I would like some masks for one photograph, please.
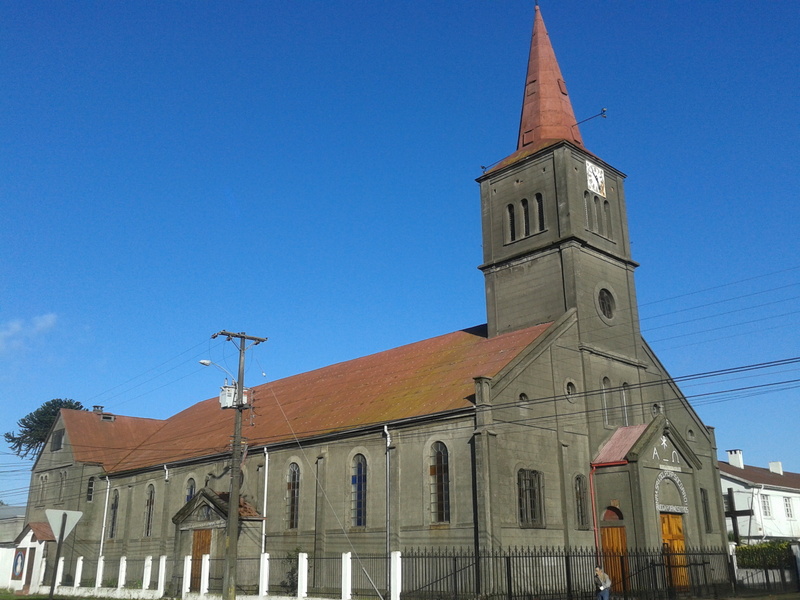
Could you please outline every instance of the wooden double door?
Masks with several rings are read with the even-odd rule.
[[[190,591],[199,593],[200,589],[202,562],[202,556],[205,554],[210,554],[212,533],[212,529],[198,529],[193,531],[191,572]]]
[[[662,540],[666,577],[670,587],[677,589],[687,589],[689,585],[689,573],[687,565],[687,557],[685,551],[685,539],[683,527],[683,518],[682,514],[666,513],[660,513]]]

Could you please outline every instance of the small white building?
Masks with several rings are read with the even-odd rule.
[[[800,540],[800,473],[784,471],[781,462],[770,462],[768,468],[749,466],[744,464],[742,450],[727,450],[728,462],[719,461],[722,492],[724,497],[726,514],[734,510],[740,513],[736,520],[741,543],[750,544],[771,540]],[[734,530],[733,518],[726,518],[727,528],[730,535]],[[742,516],[741,512],[752,510],[752,514]],[[733,499],[733,506],[731,506],[731,494]]]

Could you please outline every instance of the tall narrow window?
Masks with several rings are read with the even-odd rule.
[[[584,192],[585,216],[585,223],[586,229],[590,230],[594,230],[594,222],[592,216],[594,209],[589,192]]]
[[[624,426],[629,426],[629,417],[628,408],[630,400],[630,390],[629,386],[626,382],[621,385],[621,404],[622,422]]]
[[[287,476],[287,529],[297,529],[299,521],[299,498],[300,468],[296,463],[290,463],[289,470]]]
[[[94,488],[95,482],[95,478],[91,476],[88,480],[87,484],[86,501],[89,502],[93,501]]]
[[[527,199],[522,199],[521,203],[523,218],[523,234],[525,237],[529,236],[531,232],[530,221],[530,213],[529,204]]]
[[[58,501],[63,503],[65,492],[67,475],[66,471],[61,471],[59,474],[59,478]]]
[[[703,514],[705,529],[706,533],[711,533],[713,531],[708,490],[704,488],[700,488],[701,502]]]
[[[39,480],[38,499],[39,503],[44,503],[46,496],[46,490],[48,477],[45,473],[44,475],[40,475]]]
[[[610,423],[609,408],[609,398],[611,383],[608,377],[604,377],[602,381],[602,388],[601,392],[602,396],[602,408],[604,424],[609,425]]]
[[[575,477],[574,484],[575,499],[576,519],[576,524],[579,529],[589,529],[588,497],[587,480],[584,475],[580,474]]]
[[[358,454],[353,458],[351,480],[351,507],[352,525],[355,527],[362,527],[366,526],[367,494],[367,460],[362,454]]]
[[[60,429],[53,432],[51,440],[51,444],[50,451],[60,451],[63,447],[64,429]]]
[[[515,208],[513,204],[509,204],[507,207],[508,221],[508,239],[510,243],[516,240],[516,221]]]
[[[600,235],[604,235],[605,233],[603,225],[602,209],[601,204],[599,197],[595,195],[593,198],[594,210],[594,214],[596,226],[596,230]]]
[[[789,519],[794,519],[794,513],[792,501],[792,497],[784,497],[784,506],[786,517]]]
[[[544,207],[543,198],[541,193],[537,193],[535,198],[536,200],[537,226],[537,231],[541,232],[545,230]]]
[[[152,535],[154,518],[155,500],[155,487],[151,484],[147,487],[146,496],[145,508],[144,531],[144,536],[149,537]]]
[[[518,470],[518,501],[520,525],[523,527],[543,527],[543,480],[542,475],[539,471],[524,469]]]
[[[186,502],[189,502],[195,496],[196,490],[196,484],[194,478],[188,478],[186,486]]]
[[[612,240],[612,224],[610,203],[606,200],[603,204],[604,219],[605,227],[605,236]]]
[[[432,521],[436,523],[446,523],[450,521],[449,475],[449,469],[448,452],[444,443],[440,442],[435,442],[431,448],[430,476],[431,496],[431,505]]]
[[[112,501],[110,508],[110,519],[108,533],[108,537],[111,539],[115,538],[117,533],[118,516],[119,508],[119,494],[118,490],[113,490]]]

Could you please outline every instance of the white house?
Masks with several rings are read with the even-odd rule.
[[[725,501],[726,515],[734,510],[741,513],[735,518],[741,542],[747,544],[770,540],[800,540],[800,473],[796,473],[784,471],[781,462],[770,462],[768,468],[749,466],[744,464],[742,450],[727,450],[728,462],[719,461],[722,491]],[[734,533],[734,520],[730,517],[726,519],[728,532]],[[741,514],[752,509],[752,514]],[[733,499],[733,506],[731,506],[731,494]]]

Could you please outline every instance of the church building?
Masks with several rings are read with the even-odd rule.
[[[257,558],[264,551],[280,557],[297,550],[323,556],[354,550],[371,555],[410,548],[466,547],[481,551],[515,547],[580,547],[611,551],[641,548],[721,547],[726,543],[726,530],[713,428],[704,424],[641,335],[622,172],[586,148],[538,5],[535,15],[516,150],[479,176],[487,323],[254,387],[248,396],[257,416],[251,426],[245,415],[241,484],[239,557]],[[69,572],[77,556],[138,559],[148,556],[224,556],[234,414],[214,398],[195,403],[165,421],[112,414],[97,406],[93,411],[63,410],[33,468],[26,522],[33,528],[46,521],[45,508],[80,510],[84,514],[62,552]]]

